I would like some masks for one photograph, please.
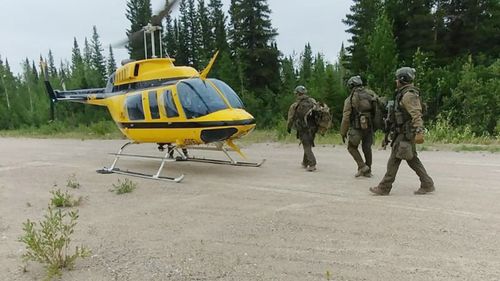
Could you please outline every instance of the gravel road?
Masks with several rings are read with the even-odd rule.
[[[420,197],[412,194],[418,187],[418,179],[404,162],[401,167],[391,197],[372,196],[367,189],[377,184],[383,175],[389,151],[374,150],[374,178],[354,179],[355,165],[344,146],[322,146],[314,148],[318,161],[318,170],[311,174],[300,167],[302,149],[298,145],[271,143],[251,144],[243,148],[251,160],[268,159],[261,168],[238,167],[185,162],[167,163],[164,174],[175,176],[185,173],[185,179],[177,184],[116,175],[99,175],[94,170],[110,164],[112,157],[107,152],[115,152],[125,140],[79,140],[0,138],[0,280],[41,280],[44,276],[44,269],[36,263],[28,263],[27,272],[23,272],[21,258],[24,248],[17,239],[22,233],[22,223],[29,219],[37,221],[42,218],[51,197],[50,191],[56,188],[67,189],[76,197],[84,197],[79,209],[80,216],[73,239],[73,246],[82,244],[92,249],[91,257],[77,261],[74,269],[63,273],[62,280],[80,281],[119,280],[279,280],[287,281],[322,280],[500,280],[500,154],[472,152],[426,151],[420,153],[421,159],[436,184],[436,193]],[[109,191],[112,185],[127,177],[138,184],[138,188],[129,194],[117,195]],[[120,167],[133,170],[153,172],[159,162],[122,160]],[[131,149],[132,153],[159,155],[153,145],[140,145]],[[73,173],[81,185],[80,189],[68,189],[65,184]],[[214,153],[192,150],[192,154],[210,156]]]

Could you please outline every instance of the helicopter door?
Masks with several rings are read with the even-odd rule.
[[[148,100],[150,112],[151,119],[160,119],[160,112],[157,97],[157,92],[155,91],[149,91],[148,94]]]
[[[179,112],[177,107],[175,103],[173,94],[171,90],[168,89],[163,92],[162,98],[163,100],[163,105],[165,116],[168,118],[174,118],[179,117]]]
[[[129,120],[132,120],[137,121],[141,120],[141,121],[145,119],[142,94],[133,94],[135,95],[131,95],[126,98],[126,105],[127,113]]]

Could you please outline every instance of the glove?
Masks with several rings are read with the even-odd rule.
[[[420,144],[424,143],[424,130],[422,128],[418,128],[416,131],[415,138],[415,140],[414,138],[416,144]]]
[[[291,128],[287,128],[287,133],[290,134],[291,132]]]

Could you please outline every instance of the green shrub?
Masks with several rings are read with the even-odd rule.
[[[117,133],[117,129],[115,124],[111,121],[101,121],[94,123],[90,124],[88,128],[91,134],[99,136],[104,136],[109,135],[114,133],[116,134]]]
[[[60,209],[55,210],[49,205],[43,220],[38,223],[39,227],[37,227],[37,223],[33,222],[28,219],[23,225],[24,234],[18,240],[25,244],[26,252],[22,255],[24,262],[33,261],[43,264],[46,268],[47,275],[45,280],[49,280],[62,274],[61,269],[66,268],[71,269],[74,265],[76,259],[80,257],[83,258],[90,255],[90,251],[83,246],[75,248],[75,252],[71,255],[70,248],[71,236],[77,223],[78,215],[78,211],[71,211],[67,212]]]
[[[474,133],[469,124],[461,127],[456,127],[451,124],[451,113],[445,116],[439,115],[435,122],[433,122],[430,124],[428,133],[426,135],[426,141],[433,142],[445,143],[458,144],[463,143],[486,144],[490,144],[495,142],[495,138],[485,134],[478,136]]]
[[[71,188],[76,189],[81,187],[80,183],[77,181],[76,176],[77,175],[73,174],[68,178],[66,186],[69,188]]]
[[[67,191],[63,191],[59,189],[55,190],[50,191],[50,192],[53,196],[51,199],[51,205],[57,207],[72,207],[80,205],[82,198],[74,199],[72,195]]]
[[[137,183],[133,182],[130,180],[126,178],[123,182],[119,179],[118,178],[118,182],[119,183],[111,185],[114,187],[109,191],[114,192],[119,195],[121,194],[130,193],[137,188]]]

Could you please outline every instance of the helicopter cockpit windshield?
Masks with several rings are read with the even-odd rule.
[[[196,118],[218,111],[225,109],[228,109],[228,105],[224,101],[212,84],[200,79],[189,79],[181,81],[177,85],[177,90],[179,98],[187,118],[189,119]]]
[[[224,82],[220,80],[211,78],[212,79],[207,79],[211,82],[218,88],[228,101],[229,102],[231,107],[234,108],[238,108],[243,109],[244,107],[243,103],[239,97],[233,89],[228,85]]]

